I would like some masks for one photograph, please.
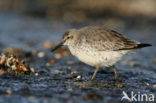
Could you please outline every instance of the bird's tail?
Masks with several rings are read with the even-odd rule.
[[[145,43],[142,43],[138,44],[137,48],[142,48],[150,46],[153,46],[150,44]]]

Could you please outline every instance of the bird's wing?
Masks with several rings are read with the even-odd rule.
[[[86,28],[80,29],[80,33],[83,35],[85,35],[86,41],[87,43],[91,44],[92,48],[94,48],[98,50],[99,51],[111,51],[126,50],[133,49],[137,48],[137,47],[139,43],[135,41],[131,40],[119,33],[115,31],[110,30],[102,28],[88,27]]]

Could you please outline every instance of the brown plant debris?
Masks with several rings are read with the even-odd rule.
[[[70,53],[68,49],[61,49],[57,51],[54,55],[54,56],[56,59],[60,59],[62,57],[71,55],[70,54]]]
[[[89,100],[102,100],[103,98],[103,97],[95,92],[88,92],[87,94],[83,96],[84,99]]]
[[[14,55],[18,57],[22,55],[23,54],[23,50],[22,49],[18,49],[9,47],[4,49],[3,48],[3,52],[6,54],[10,55]]]
[[[3,52],[1,55],[0,53],[0,69],[1,73],[0,74],[34,74],[34,68],[30,68],[28,64],[27,63],[26,65],[24,60],[19,60],[16,56],[10,55],[9,56],[4,54]]]

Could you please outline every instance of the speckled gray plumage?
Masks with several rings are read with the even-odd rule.
[[[72,54],[78,58],[81,61],[89,65],[94,66],[98,65],[101,66],[106,66],[106,67],[114,65],[117,61],[121,59],[124,55],[135,51],[137,49],[141,47],[148,46],[148,44],[143,45],[140,43],[132,40],[117,32],[112,30],[106,29],[99,27],[83,27],[85,28],[77,29],[70,29],[65,32],[63,36],[62,43],[63,45],[67,45]]]
[[[121,34],[115,31],[107,29],[96,27],[87,27],[83,28],[79,30],[78,31],[80,35],[81,40],[82,39],[86,39],[86,43],[89,43],[91,47],[92,47],[98,50],[99,51],[113,51],[122,50],[133,49],[137,48],[138,44],[140,44],[140,43],[129,39]]]

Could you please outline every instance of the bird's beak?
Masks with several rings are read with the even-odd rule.
[[[63,42],[60,43],[53,48],[52,48],[51,52],[53,52],[62,46],[63,46]]]

